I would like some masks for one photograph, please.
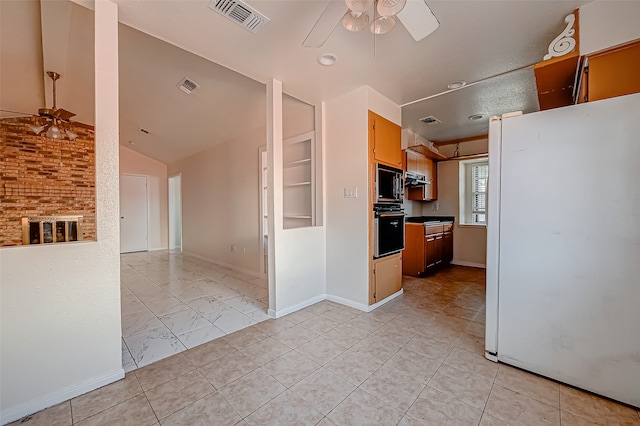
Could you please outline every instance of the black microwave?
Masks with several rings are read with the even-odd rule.
[[[402,203],[404,196],[404,180],[403,182],[404,172],[402,169],[398,169],[378,163],[376,163],[375,180],[375,199],[374,203]]]

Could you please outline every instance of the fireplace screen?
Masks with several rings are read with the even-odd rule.
[[[82,240],[82,234],[80,224],[82,216],[40,216],[38,217],[30,217],[22,218],[23,244],[41,244],[67,242],[77,241]]]

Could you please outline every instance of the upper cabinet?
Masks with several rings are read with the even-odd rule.
[[[585,65],[582,77],[581,93],[578,102],[595,101],[640,92],[640,41],[631,43],[588,56],[588,60]]]
[[[369,134],[373,142],[373,157],[375,161],[381,163],[394,167],[403,168],[403,163],[401,145],[401,128],[392,122],[370,111],[368,116],[369,124]]]

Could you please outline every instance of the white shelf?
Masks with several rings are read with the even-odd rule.
[[[289,162],[284,165],[284,168],[298,167],[300,166],[309,165],[311,164],[311,160],[310,158],[307,158],[299,160],[290,162]]]
[[[311,185],[311,182],[297,182],[299,183],[294,183],[286,184],[283,186],[288,187],[297,187]]]
[[[286,219],[312,219],[312,216],[308,215],[284,215],[283,217]]]

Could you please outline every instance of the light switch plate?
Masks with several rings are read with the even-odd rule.
[[[345,187],[344,190],[344,198],[357,198],[357,187]]]

